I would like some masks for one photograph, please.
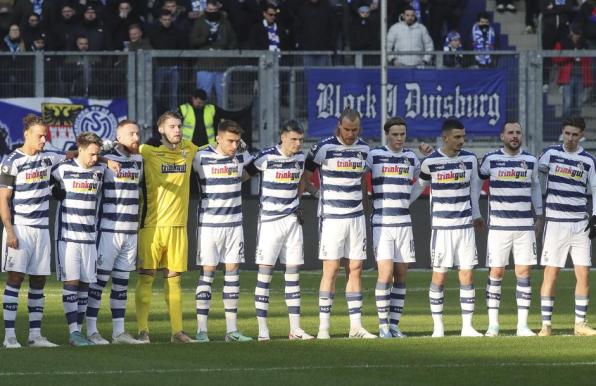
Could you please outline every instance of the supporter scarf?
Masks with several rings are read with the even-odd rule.
[[[42,9],[43,1],[45,0],[33,0],[32,2],[33,12],[36,14],[41,18],[42,16]]]
[[[16,53],[21,51],[21,46],[20,48],[19,42],[14,42],[10,39],[8,35],[4,38],[4,41],[6,44],[8,48],[11,53]]]
[[[209,33],[208,40],[209,42],[213,42],[217,41],[220,23],[218,22],[214,22],[207,20],[205,20],[207,24],[209,27]]]
[[[415,15],[418,21],[423,20],[421,19],[422,15],[421,10],[422,10],[420,2],[420,0],[412,0],[411,2],[411,6],[414,10],[415,11]]]
[[[496,34],[495,34],[494,28],[490,27],[485,35],[476,23],[472,28],[473,48],[476,51],[490,51],[495,49]],[[492,62],[491,55],[476,55],[475,57],[478,64],[484,65],[488,65]]]
[[[272,25],[268,25],[267,21],[263,19],[263,24],[266,29],[267,29],[269,46],[269,51],[280,51],[280,40],[278,32],[277,24],[273,23]]]

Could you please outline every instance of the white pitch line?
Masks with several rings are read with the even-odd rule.
[[[508,362],[489,364],[485,362],[481,363],[473,363],[461,364],[455,363],[417,364],[361,365],[319,366],[288,366],[257,368],[250,367],[210,368],[189,368],[167,369],[137,369],[115,370],[94,370],[82,371],[78,370],[37,372],[33,371],[21,372],[0,372],[0,377],[31,376],[60,376],[83,375],[123,375],[146,374],[163,374],[206,373],[231,372],[268,372],[291,371],[331,370],[342,369],[346,370],[355,369],[430,369],[443,368],[447,369],[454,368],[491,367],[565,367],[596,366],[596,361],[585,361],[581,362],[569,362],[565,363],[557,362],[542,362],[530,363]]]

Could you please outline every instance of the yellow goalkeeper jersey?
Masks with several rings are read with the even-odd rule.
[[[188,218],[190,183],[190,175],[192,167],[192,161],[199,148],[190,141],[184,140],[176,149],[169,149],[162,144],[157,147],[146,144],[140,145],[140,152],[144,161],[144,181],[142,185],[144,198],[141,228],[154,227],[186,226]]]

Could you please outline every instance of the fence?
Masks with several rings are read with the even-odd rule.
[[[138,51],[134,52],[46,52],[10,54],[0,52],[0,98],[46,98],[53,97],[110,99],[123,98],[127,100],[128,117],[136,120],[149,131],[160,113],[187,101],[195,88],[200,87],[207,90],[212,100],[224,109],[235,110],[252,106],[252,139],[255,147],[267,146],[276,141],[276,129],[283,119],[292,117],[306,123],[308,140],[315,140],[309,125],[318,117],[313,117],[312,78],[317,70],[331,69],[330,74],[336,75],[356,69],[377,70],[380,60],[380,52],[300,52],[278,53],[253,51]],[[587,118],[589,128],[596,124],[595,94],[577,72],[573,72],[573,83],[559,87],[556,79],[561,68],[577,61],[588,68],[596,79],[596,67],[591,61],[596,51],[496,51],[490,53],[490,63],[478,63],[483,54],[469,52],[461,53],[433,52],[425,65],[417,66],[415,70],[435,71],[436,79],[448,81],[463,71],[468,77],[480,79],[491,70],[502,72],[507,89],[505,100],[499,100],[506,119],[518,119],[526,129],[526,145],[536,154],[547,142],[558,141],[561,116],[577,112]],[[404,111],[409,119],[417,113],[406,109],[409,95],[400,88],[403,83],[416,82],[420,73],[404,71],[405,67],[390,67],[390,71],[396,70],[395,97],[402,110],[395,108],[394,112]],[[451,110],[439,110],[441,90],[420,101],[436,107],[413,119],[433,121]],[[498,139],[492,130],[487,136],[478,131],[471,137],[471,145],[480,148],[498,146]],[[476,119],[487,112],[482,109],[483,100],[470,100],[470,116],[464,114],[464,118]],[[371,142],[379,142],[380,118],[375,116],[379,123],[378,130],[368,131]],[[436,136],[427,129],[417,140],[434,141]],[[585,148],[595,149],[593,134],[589,130]],[[399,55],[422,56],[419,51]],[[351,104],[349,99],[334,102]],[[338,111],[333,111],[331,118],[337,117]],[[578,55],[588,58],[582,62]]]

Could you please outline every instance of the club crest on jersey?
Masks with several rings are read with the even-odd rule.
[[[7,165],[3,165],[1,170],[3,174],[8,174],[10,170],[10,167]]]
[[[529,169],[528,168],[528,166],[525,160],[522,160],[520,163],[520,167],[524,169],[525,170]]]
[[[408,158],[404,158],[403,161],[404,164],[408,166],[411,166],[411,163],[409,159]]]
[[[466,166],[464,162],[462,160],[459,164],[459,169],[464,170],[466,170]]]
[[[584,166],[583,162],[579,161],[578,160],[578,164],[577,166],[579,170],[583,172],[584,170]]]

